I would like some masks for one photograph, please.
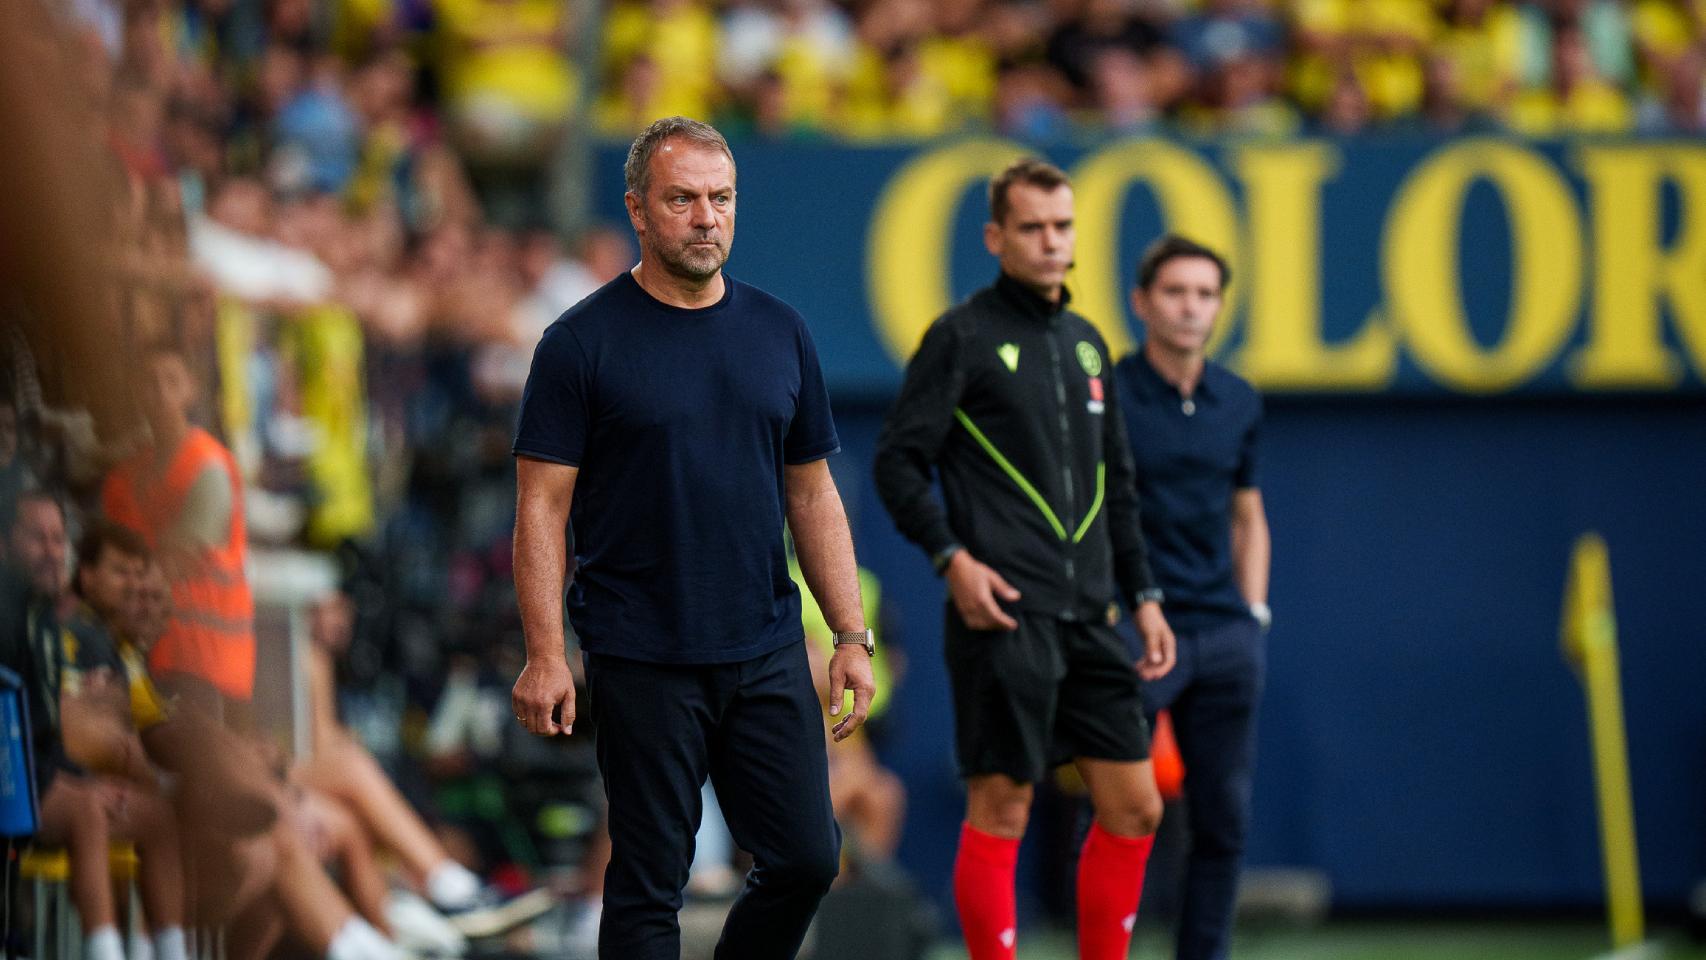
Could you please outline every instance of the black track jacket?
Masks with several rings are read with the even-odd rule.
[[[876,489],[901,533],[933,557],[956,543],[999,573],[1023,595],[1009,607],[1080,621],[1102,619],[1115,598],[1134,608],[1137,593],[1154,588],[1141,531],[1132,457],[1110,380],[1113,366],[1101,336],[1085,318],[1067,309],[1065,291],[1058,307],[1005,275],[942,315],[926,332],[880,435],[875,460]],[[932,469],[940,475],[946,512],[932,492]]]

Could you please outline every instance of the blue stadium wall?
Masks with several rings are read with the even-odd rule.
[[[1123,354],[1139,331],[1122,298],[1143,243],[1168,227],[1229,250],[1235,266],[1234,302],[1215,351],[1268,394],[1262,477],[1275,543],[1268,689],[1261,715],[1251,863],[1322,869],[1340,906],[1529,908],[1591,905],[1602,888],[1585,698],[1558,645],[1560,610],[1571,543],[1588,529],[1605,535],[1612,559],[1642,875],[1651,900],[1676,903],[1706,871],[1706,153],[1699,141],[1623,141],[1542,144],[1474,137],[1450,141],[1183,143],[1145,138],[1046,151],[1074,175],[1080,206],[1074,298]],[[834,464],[853,517],[861,562],[880,576],[910,665],[892,708],[883,754],[911,790],[902,859],[930,894],[945,901],[963,800],[951,758],[949,697],[940,652],[943,591],[922,557],[894,533],[868,478],[874,441],[905,357],[934,313],[992,278],[993,265],[978,239],[984,178],[1024,148],[975,138],[913,149],[736,144],[740,192],[732,274],[782,295],[808,317],[832,387],[845,448]],[[595,187],[600,214],[622,224],[620,148],[601,150]]]

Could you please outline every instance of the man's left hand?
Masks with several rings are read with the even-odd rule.
[[[1140,605],[1134,617],[1138,633],[1144,644],[1144,655],[1137,665],[1137,671],[1143,680],[1156,680],[1169,673],[1176,663],[1176,640],[1173,632],[1164,617],[1159,602],[1150,601]]]
[[[830,693],[829,710],[832,716],[840,715],[845,691],[851,689],[855,695],[852,710],[833,726],[832,731],[835,742],[840,742],[851,736],[865,721],[875,692],[875,684],[869,655],[863,646],[851,643],[837,645],[828,667]]]

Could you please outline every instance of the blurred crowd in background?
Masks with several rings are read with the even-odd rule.
[[[1168,129],[1197,134],[1357,133],[1370,130],[1451,132],[1503,128],[1531,135],[1642,130],[1696,133],[1706,130],[1702,64],[1706,49],[1706,6],[1691,0],[1096,0],[729,0],[723,3],[658,0],[614,5],[603,26],[594,124],[604,132],[627,132],[651,117],[675,112],[721,118],[727,130],[776,138],[909,139],[974,128],[1039,142]]]
[[[447,144],[494,178],[519,172],[547,157],[564,136],[629,136],[655,117],[675,113],[711,119],[733,136],[883,141],[981,129],[1041,142],[1167,127],[1200,134],[1510,129],[1525,134],[1706,130],[1706,8],[1696,0],[724,0],[622,0],[604,7],[551,0],[194,0],[75,0],[70,4],[120,71],[120,86],[150,91],[124,111],[135,135],[150,135],[184,153],[179,162],[260,165],[273,145],[295,144],[275,175],[371,199],[388,166],[415,159],[429,179],[441,172],[421,144]]]

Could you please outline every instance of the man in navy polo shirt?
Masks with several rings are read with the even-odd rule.
[[[1272,617],[1266,604],[1270,552],[1268,528],[1257,479],[1257,434],[1262,415],[1261,398],[1247,382],[1206,358],[1206,346],[1230,278],[1226,262],[1215,252],[1181,237],[1167,235],[1151,245],[1140,262],[1131,301],[1147,332],[1143,348],[1115,366],[1116,385],[1136,464],[1137,487],[1143,504],[1142,525],[1154,576],[1164,594],[1163,611],[1177,638],[1177,665],[1169,674],[1143,682],[1144,707],[1152,723],[1157,712],[1169,708],[1184,765],[1191,844],[1178,936],[1178,960],[1216,960],[1227,956],[1239,868],[1249,818],[1254,722],[1263,679],[1265,631]]]
[[[572,525],[577,553],[567,608],[583,649],[600,766],[609,800],[610,855],[598,949],[602,960],[679,960],[679,912],[708,776],[735,840],[755,857],[753,870],[725,923],[718,960],[784,960],[795,956],[819,901],[837,874],[840,836],[831,810],[822,722],[802,641],[800,597],[789,575],[782,526],[790,527],[805,579],[836,636],[829,672],[832,715],[839,715],[848,689],[855,704],[832,728],[839,741],[863,723],[874,688],[850,530],[825,459],[840,449],[815,349],[801,316],[784,302],[722,273],[735,226],[735,167],[725,139],[710,126],[677,116],[656,122],[633,142],[625,166],[627,207],[642,253],[641,262],[570,309],[542,335],[527,382],[514,449],[519,462],[515,573],[528,659],[512,693],[516,718],[536,735],[570,734],[576,715],[574,684],[564,653],[565,526]]]

